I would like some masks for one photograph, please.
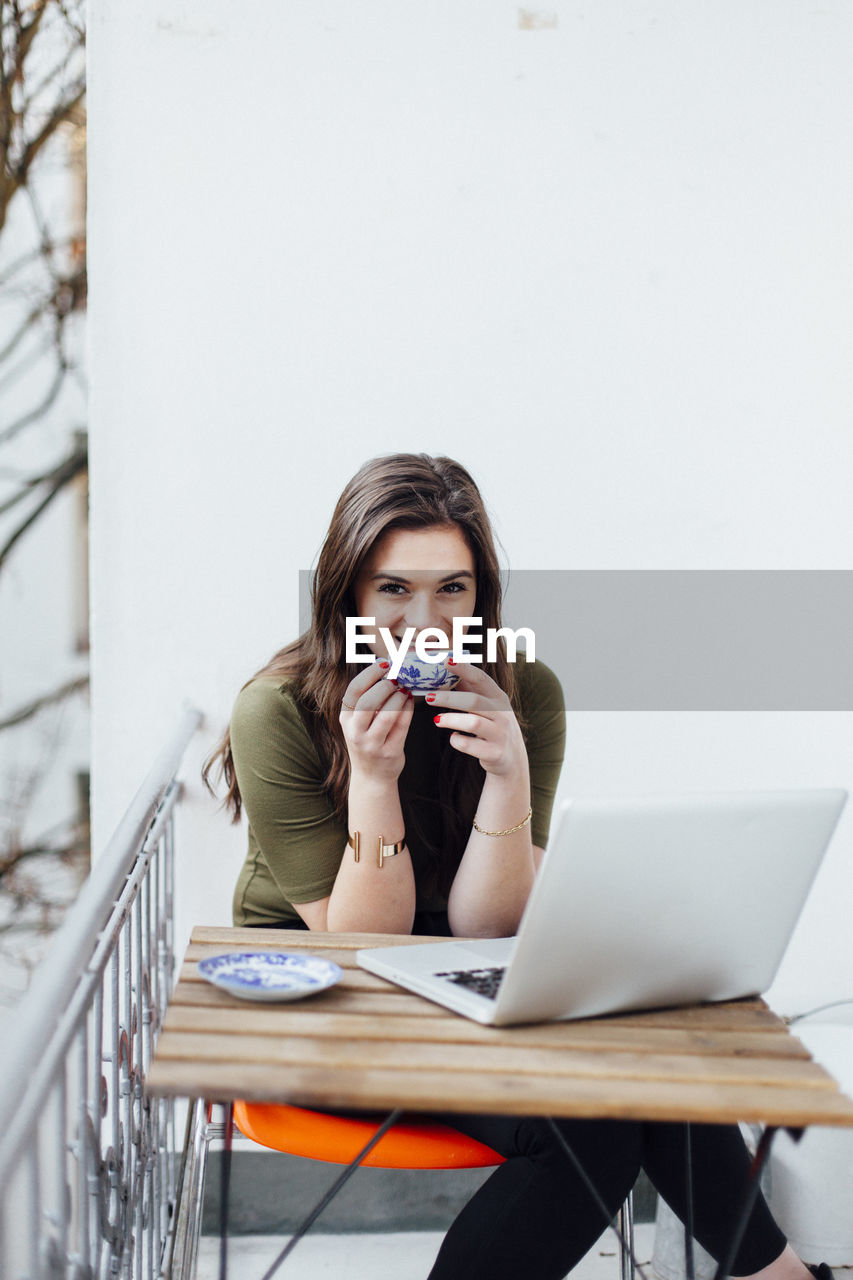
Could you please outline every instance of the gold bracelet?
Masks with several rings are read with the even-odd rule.
[[[479,826],[475,816],[473,820],[473,826],[475,830],[485,835],[495,837],[504,836],[515,832],[523,828],[531,821],[532,815],[532,805],[527,814],[523,820],[515,825],[503,830],[497,831],[488,831]]]
[[[405,846],[405,836],[393,844],[384,844],[384,837],[380,836],[378,840],[377,853],[377,866],[381,869],[386,859],[400,853]],[[361,833],[357,831],[348,837],[347,843],[354,851],[354,860],[357,864],[360,860]]]

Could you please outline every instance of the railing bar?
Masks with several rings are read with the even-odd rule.
[[[89,1111],[85,1085],[89,1072],[89,1046],[86,1025],[82,1024],[79,1031],[78,1050],[78,1066],[81,1084],[77,1114],[77,1130],[75,1149],[77,1168],[77,1186],[80,1226],[79,1253],[88,1265],[92,1251],[92,1229],[97,1227],[96,1206],[93,1211],[93,1199],[98,1193],[98,1170],[94,1167],[98,1148],[91,1149],[89,1138]]]
[[[148,882],[149,907],[152,917],[150,948],[150,967],[152,986],[152,1032],[159,1036],[163,1018],[163,1011],[168,995],[163,978],[162,958],[160,949],[161,889],[165,834],[158,844]],[[168,1223],[163,1220],[169,1205],[174,1206],[175,1196],[172,1178],[172,1159],[169,1153],[169,1138],[168,1125],[163,1123],[163,1109],[159,1101],[155,1100],[154,1127],[154,1140],[157,1145],[158,1157],[155,1173],[155,1212],[157,1216],[157,1238],[161,1248],[171,1249],[174,1237],[174,1221]],[[164,1255],[158,1258],[158,1265],[162,1268],[166,1260]],[[166,832],[171,828],[174,810],[172,810]]]
[[[46,1090],[76,1034],[79,1023],[90,1005],[95,1006],[97,1023],[99,1027],[99,1048],[102,1041],[102,1003],[104,996],[102,989],[103,973],[91,972],[82,976],[72,1002],[60,1023],[31,1078],[28,1094],[4,1139],[9,1164],[19,1155],[22,1144],[33,1121],[42,1107]],[[93,1060],[92,1118],[100,1140],[100,1069],[98,1060]],[[111,959],[106,946],[115,946],[115,938],[102,937],[100,945],[102,950],[101,962],[105,965]],[[127,923],[127,904],[122,904],[123,925]],[[129,984],[129,970],[126,964],[122,968]],[[114,949],[111,958],[115,966]]]
[[[31,1072],[27,1095],[5,1134],[0,1135],[3,1152],[3,1164],[0,1168],[0,1186],[4,1183],[9,1170],[20,1155],[28,1132],[36,1121],[43,1104],[43,1098],[51,1080],[55,1076],[59,1063],[72,1044],[82,1014],[89,1002],[91,983],[81,979],[80,991],[76,993],[73,1002],[62,1018],[36,1066]]]
[[[120,1056],[120,1038],[121,1034],[119,996],[120,937],[110,961],[110,1015],[111,1033],[109,1039],[111,1050],[109,1055],[110,1071],[109,1105],[112,1137],[113,1166],[110,1170],[111,1191],[110,1196],[110,1206],[120,1204],[120,1153],[121,1149],[120,1126],[119,1060]]]
[[[163,843],[161,839],[155,854],[148,879],[148,908],[150,917],[149,940],[149,968],[151,983],[151,993],[153,1028],[155,1036],[159,1033],[161,1022],[161,1008],[165,999],[161,982],[161,966],[159,950],[159,935],[160,907],[159,884],[161,871]]]
[[[138,1012],[138,1071],[135,1086],[135,1095],[140,1139],[139,1162],[139,1194],[136,1219],[137,1257],[136,1276],[153,1280],[151,1261],[153,1254],[153,1243],[151,1229],[153,1219],[151,1191],[155,1156],[152,1145],[153,1120],[151,1103],[143,1096],[142,1083],[147,1076],[152,1056],[152,1029],[149,978],[146,960],[147,952],[146,887],[150,879],[147,875],[134,902],[134,923],[136,986],[136,1005]],[[157,857],[158,842],[151,852],[152,859]]]
[[[135,1056],[142,1079],[146,1077],[149,1066],[147,1036],[147,1028],[150,1023],[147,995],[147,978],[143,964],[142,924],[143,926],[141,890],[134,900],[132,917],[134,949],[134,1001],[137,1014],[137,1028],[136,1032],[138,1051]]]
[[[23,1012],[40,996],[38,1052],[27,1065],[26,1080],[10,1124],[2,1129],[3,1114],[12,1114],[10,1096],[0,1094],[0,1186],[5,1186],[8,1172],[17,1168],[17,1185],[30,1212],[22,1219],[16,1215],[14,1253],[8,1235],[0,1259],[1,1275],[27,1265],[26,1280],[61,1276],[76,1280],[162,1280],[161,1264],[174,1230],[170,1212],[175,1190],[174,1103],[144,1097],[144,1080],[151,1061],[174,971],[174,815],[181,788],[173,779],[165,779],[151,818],[134,845],[125,842],[125,874],[104,926],[90,911],[87,940],[88,962],[79,966],[63,1005],[56,1004],[65,983],[36,977]],[[157,770],[154,766],[56,938],[44,965],[72,964],[80,937],[80,902],[99,903],[104,897],[104,877],[115,879],[116,863],[107,856],[140,811],[139,800]],[[33,1015],[28,1013],[3,1065],[4,1074],[15,1086],[20,1055]],[[0,1213],[9,1224],[9,1208],[0,1191]]]
[[[94,971],[104,964],[109,955],[115,934],[123,923],[124,914],[134,899],[140,884],[144,882],[154,850],[143,847],[143,851],[138,855],[136,863],[115,903],[109,920],[105,926],[87,967],[87,971]],[[157,814],[165,820],[170,819],[172,810],[180,795],[181,789],[180,784],[175,783],[169,788],[162,802],[162,808]]]
[[[132,926],[134,957],[134,1001],[136,1013],[136,1026],[133,1081],[136,1145],[136,1163],[134,1228],[136,1243],[135,1277],[142,1277],[146,1239],[145,1228],[147,1179],[150,1133],[149,1115],[142,1093],[142,1083],[146,1076],[149,1064],[147,1038],[148,1031],[147,994],[147,980],[143,969],[142,914],[142,884],[133,904]]]
[[[124,1061],[120,1065],[122,1109],[124,1113],[124,1144],[122,1168],[124,1187],[126,1223],[129,1227],[133,1220],[133,1201],[137,1147],[134,1141],[134,1071],[136,1039],[132,985],[133,949],[133,914],[129,910],[125,923],[123,934],[123,1021],[126,1032],[126,1051]],[[131,1257],[129,1247],[126,1251],[127,1259]]]
[[[150,1130],[143,1092],[143,1082],[147,1073],[146,1043],[145,987],[146,983],[142,965],[142,924],[141,897],[139,893],[134,900],[131,919],[133,950],[135,1028],[134,1051],[131,1055],[134,1122],[134,1157],[136,1169],[134,1184],[134,1209],[133,1218],[136,1243],[136,1258],[135,1275],[141,1278],[143,1265],[146,1174]]]
[[[163,992],[165,1000],[171,994],[174,976],[174,901],[175,879],[174,854],[174,814],[172,813],[166,829],[164,845],[164,891],[163,916],[165,923],[165,958],[166,962],[165,981]]]
[[[101,973],[94,995],[92,1010],[92,1051],[90,1055],[91,1070],[89,1100],[92,1124],[98,1150],[100,1150],[103,1113],[102,1091],[103,1085],[103,1014],[104,994],[103,989],[104,977]]]
[[[122,1130],[124,1137],[119,1179],[122,1190],[123,1224],[122,1237],[123,1241],[122,1270],[126,1276],[131,1275],[133,1256],[131,1245],[133,1222],[133,1194],[136,1171],[136,1145],[133,1141],[133,1058],[134,1043],[132,982],[133,950],[133,917],[129,910],[122,931],[122,950],[123,954],[122,975],[122,1024],[126,1046],[123,1055],[119,1052],[119,1104],[123,1114]]]
[[[70,1001],[80,975],[91,955],[92,925],[108,917],[161,800],[180,763],[186,744],[201,722],[200,712],[189,708],[150,771],[97,863],[97,875],[90,876],[68,913],[47,954],[35,974],[29,993],[16,1018],[16,1037],[0,1064],[0,1135],[6,1134],[27,1090],[32,1064],[43,1052],[45,1026],[54,1026]],[[6,1180],[5,1148],[0,1144],[0,1184]]]
[[[58,1243],[61,1257],[66,1258],[68,1254],[71,1206],[67,1176],[67,1165],[66,1152],[70,1136],[69,1129],[67,1061],[62,1064],[56,1083],[58,1117],[54,1140],[59,1153],[53,1162],[56,1180],[57,1210],[59,1217]]]
[[[90,1085],[88,1104],[93,1137],[93,1151],[99,1156],[102,1151],[106,1081],[103,1070],[104,1062],[104,991],[105,975],[101,973],[94,993],[91,1018],[91,1038],[89,1043]],[[99,1181],[95,1179],[89,1196],[87,1221],[91,1227],[92,1238],[97,1240],[99,1232],[99,1216],[100,1196]],[[89,1256],[88,1260],[94,1275],[96,1258]]]
[[[38,1132],[34,1141],[27,1151],[25,1156],[26,1166],[27,1197],[29,1201],[28,1244],[29,1271],[34,1280],[41,1275],[40,1254],[41,1224],[41,1207]]]
[[[140,989],[142,1020],[143,1070],[146,1077],[151,1063],[155,1025],[152,995],[152,975],[150,961],[150,945],[149,874],[143,882],[139,897],[139,951]]]
[[[159,1099],[149,1099],[151,1107],[151,1138],[153,1161],[151,1188],[151,1209],[150,1218],[151,1222],[150,1233],[152,1237],[152,1259],[156,1270],[154,1274],[159,1274],[160,1264],[159,1247],[164,1237],[161,1199],[163,1186],[162,1167],[164,1154],[160,1139],[160,1127],[161,1109]]]
[[[142,846],[142,851],[149,856],[155,852],[159,846],[166,828],[171,819],[171,814],[176,802],[180,797],[182,790],[182,784],[175,779],[166,791],[149,829],[146,834]]]
[[[99,970],[105,968],[110,958],[108,935],[106,930],[99,943],[100,956],[97,966],[93,963],[79,979],[69,1005],[57,1020],[57,1028],[46,1047],[42,1046],[38,1055],[39,1067],[28,1075],[26,1092],[16,1112],[10,1118],[6,1131],[0,1131],[0,1186],[4,1182],[10,1168],[20,1153],[20,1143],[40,1110],[46,1080],[52,1076],[58,1062],[67,1051],[75,1033],[76,1025],[82,1011],[91,1001],[92,993],[101,977]],[[116,904],[116,915],[123,915],[127,909],[127,903]],[[115,927],[108,933],[114,947]]]
[[[155,934],[154,942],[155,948],[154,962],[157,974],[157,1001],[158,1011],[168,999],[168,990],[165,980],[165,961],[164,952],[165,942],[163,916],[165,897],[163,887],[165,852],[165,844],[158,845],[158,855],[155,861],[153,890],[154,896]]]
[[[140,930],[143,973],[143,1021],[145,1056],[144,1061],[146,1075],[151,1062],[156,1028],[156,1008],[155,969],[152,963],[152,945],[151,884],[162,840],[162,836],[153,851],[148,873],[141,887]],[[158,1243],[160,1239],[159,1168],[161,1158],[158,1133],[158,1107],[155,1100],[145,1099],[148,1121],[148,1149],[145,1190],[147,1194],[148,1213],[147,1228],[147,1275],[150,1280],[156,1280],[155,1268],[157,1264]]]

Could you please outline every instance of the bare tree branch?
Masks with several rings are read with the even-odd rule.
[[[87,451],[82,449],[72,454],[56,471],[44,497],[18,526],[0,549],[0,570],[18,541],[23,535],[36,521],[64,487],[77,475],[84,471],[87,465]]]
[[[5,346],[0,351],[0,363],[10,358],[25,337],[44,315],[48,306],[47,300],[43,299],[24,317],[17,329],[12,334]]]
[[[5,289],[12,278],[20,271],[38,261],[43,257],[44,250],[42,244],[27,252],[11,263],[4,273],[0,275],[0,289]],[[52,243],[55,250],[70,250],[75,243],[78,237],[70,236],[57,239]]]
[[[52,482],[62,475],[72,460],[87,459],[87,446],[84,442],[70,455],[64,458],[57,464],[40,474],[33,476],[15,475],[19,488],[0,505],[0,516],[6,513],[28,497],[32,492],[42,484]]]
[[[79,412],[64,407],[75,403],[80,371],[72,354],[78,350],[67,321],[86,306],[83,145],[85,140],[84,0],[0,0],[0,229],[3,252],[0,357],[0,438],[2,469],[0,572],[21,542],[72,480],[84,473],[88,462],[85,438],[69,439]],[[58,754],[66,701],[86,691],[89,677],[44,672],[41,690],[26,703],[3,711],[0,732],[22,726],[20,754],[11,764],[0,811],[0,956],[19,952],[22,966],[29,964],[28,940],[57,926],[89,850],[85,795],[80,796],[81,815],[31,837],[32,823],[38,823],[37,790],[48,772],[61,763]],[[70,180],[65,206],[57,206],[54,171],[67,160]],[[56,430],[69,433],[58,461],[49,444]],[[6,218],[16,196],[14,234]],[[42,739],[42,749],[34,761],[29,756]],[[63,862],[73,869],[73,875],[60,874]],[[37,439],[40,426],[48,428],[44,440]]]
[[[77,693],[89,688],[89,675],[83,675],[69,680],[55,689],[23,705],[0,721],[0,732],[24,723],[48,706],[56,704]]]
[[[37,134],[25,146],[14,170],[15,190],[26,184],[31,166],[44,145],[54,136],[61,124],[70,120],[76,107],[81,103],[86,91],[85,82],[76,82],[71,91],[71,95],[56,106]]]
[[[31,424],[40,420],[57,399],[67,371],[64,360],[60,365],[53,381],[47,393],[38,405],[21,416],[0,433],[0,445],[5,443]]]
[[[78,50],[83,48],[83,34],[79,27],[68,19],[67,7],[52,0],[35,0],[27,9],[26,18],[22,17],[19,6],[6,1],[2,9],[2,64],[0,68],[0,230],[4,226],[10,203],[18,191],[26,188],[32,166],[43,148],[63,123],[72,119],[85,94],[85,78],[82,73],[64,87],[37,132],[30,138],[25,137],[27,119],[34,113],[32,98],[24,93],[27,61],[45,15],[51,7],[61,13]],[[66,68],[76,51],[72,48],[60,58],[60,68]],[[53,72],[45,78],[44,84],[50,83]],[[19,106],[16,96],[19,92],[22,98]]]
[[[40,857],[51,855],[68,858],[76,850],[82,849],[89,834],[88,823],[71,822],[63,825],[62,835],[58,834],[53,841],[46,839],[37,841],[30,845],[13,848],[0,857],[0,883],[24,863]]]

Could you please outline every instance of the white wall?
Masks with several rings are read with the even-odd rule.
[[[182,854],[180,931],[193,922],[226,922],[245,836],[228,828],[198,784],[198,765],[242,681],[297,629],[297,571],[312,562],[338,491],[365,457],[402,448],[450,453],[469,465],[483,487],[513,566],[534,568],[849,568],[851,451],[850,48],[853,12],[846,0],[826,0],[818,9],[789,0],[552,1],[532,14],[502,0],[361,0],[229,1],[90,0],[90,211],[94,649],[94,790],[96,847],[102,845],[185,697],[206,711],[209,729],[190,759]],[[572,716],[564,789],[608,791],[664,786],[851,784],[850,715],[586,715]],[[853,821],[848,815],[776,991],[787,1007],[853,994],[853,933],[848,929]]]

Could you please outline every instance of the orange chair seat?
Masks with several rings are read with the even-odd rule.
[[[261,1145],[290,1154],[340,1164],[349,1164],[377,1130],[381,1121],[330,1115],[288,1105],[237,1101],[233,1109],[234,1122],[244,1135]],[[505,1159],[492,1149],[446,1125],[434,1122],[410,1119],[399,1122],[385,1134],[362,1162],[365,1167],[425,1169],[486,1167],[503,1163]]]

